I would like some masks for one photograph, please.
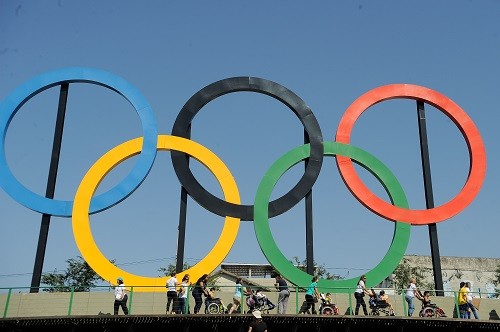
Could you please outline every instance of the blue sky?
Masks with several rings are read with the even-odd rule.
[[[210,1],[0,1],[0,100],[35,75],[66,67],[89,67],[108,71],[127,80],[141,92],[153,107],[160,134],[169,134],[180,109],[193,94],[210,83],[234,76],[255,76],[277,82],[299,95],[312,109],[320,125],[324,140],[333,140],[340,120],[347,107],[364,93],[383,84],[402,83],[421,85],[445,94],[463,108],[477,126],[486,145],[487,173],[482,189],[474,201],[458,215],[437,225],[441,256],[499,257],[497,202],[500,182],[498,90],[500,86],[500,1],[356,1],[314,2],[292,1]],[[217,153],[234,175],[244,204],[252,204],[259,181],[272,163],[289,150],[303,143],[302,125],[288,108],[270,97],[253,93],[237,93],[218,98],[204,107],[193,121],[192,138]],[[129,198],[112,208],[91,217],[93,235],[101,251],[125,270],[147,276],[157,276],[159,268],[175,262],[180,187],[167,152],[159,152],[148,178]],[[314,205],[315,259],[332,273],[352,277],[367,271],[376,265],[384,255],[392,238],[393,224],[364,208],[347,190],[340,177],[333,158],[326,158],[313,192]],[[122,142],[142,135],[138,114],[121,96],[97,86],[75,83],[70,89],[55,198],[72,200],[83,175],[100,156]],[[411,208],[426,208],[420,162],[417,119],[414,101],[394,100],[376,105],[363,114],[354,128],[351,143],[375,155],[393,171],[404,188]],[[58,89],[50,89],[30,100],[14,117],[5,138],[6,159],[14,175],[29,189],[41,195],[45,193],[57,104]],[[0,287],[30,286],[41,217],[0,191],[1,230]],[[470,169],[466,143],[453,121],[427,104],[427,123],[435,206],[448,202],[461,190]],[[217,239],[224,220],[189,200],[185,261],[191,266],[206,255]],[[304,205],[299,204],[286,213],[271,220],[272,233],[285,256],[305,258]],[[62,271],[67,267],[66,260],[80,255],[73,237],[70,219],[52,217],[43,271]],[[251,222],[242,222],[237,239],[225,261],[232,263],[267,263],[258,246]],[[430,255],[427,226],[414,226],[406,254]],[[101,184],[97,192],[106,191],[127,174],[134,162],[133,158],[114,169]],[[273,193],[275,198],[287,193],[300,176],[303,166],[298,165],[283,177]],[[199,182],[220,198],[221,190],[208,172],[193,161],[191,166]],[[358,170],[375,193],[388,200],[384,192],[368,173]]]

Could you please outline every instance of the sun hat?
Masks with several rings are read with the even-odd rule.
[[[255,318],[260,319],[262,318],[261,313],[260,311],[256,310],[252,312],[252,314]]]

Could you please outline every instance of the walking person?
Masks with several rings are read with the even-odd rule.
[[[275,276],[275,282],[276,280],[275,286],[276,288],[279,292],[277,306],[278,304],[278,314],[286,314],[287,310],[287,306],[290,294],[290,291],[286,282],[279,274]]]
[[[460,287],[458,295],[458,302],[459,312],[460,318],[469,319],[470,319],[469,306],[468,307],[467,292],[465,282],[460,282],[459,288]]]
[[[190,285],[189,282],[190,277],[189,274],[185,274],[181,281],[181,283],[178,294],[178,298],[177,313],[181,314],[185,314],[186,312],[186,307],[188,291]]]
[[[317,289],[317,286],[318,276],[314,276],[311,281],[311,283],[307,289],[305,296],[305,307],[304,304],[299,312],[304,314],[309,311],[309,308],[312,308],[312,314],[317,314],[315,306],[315,302],[317,302],[320,297],[320,295]]]
[[[364,296],[366,295],[370,295],[370,293],[366,288],[366,287],[365,283],[367,278],[366,275],[362,275],[359,280],[354,294],[356,300],[355,315],[358,315],[360,306],[362,306],[365,317],[366,315],[367,317],[368,313],[365,300],[364,301]]]
[[[479,315],[476,307],[473,305],[472,300],[471,290],[471,286],[470,282],[466,282],[465,285],[466,295],[467,299],[467,303],[468,307],[473,314],[475,319],[479,319]],[[468,318],[470,318],[470,312],[468,312]]]
[[[173,271],[170,275],[170,277],[166,283],[167,293],[167,295],[166,314],[169,314],[170,306],[172,303],[172,308],[170,312],[171,314],[175,314],[177,310],[177,302],[178,296],[176,288],[178,282],[175,276],[177,274]]]
[[[413,315],[415,308],[413,301],[414,297],[417,297],[418,299],[422,299],[422,296],[421,296],[417,286],[416,285],[416,278],[413,277],[410,279],[410,283],[406,291],[405,299],[408,305],[408,311],[407,313],[410,318]]]
[[[233,304],[229,310],[228,314],[230,314],[235,311],[239,308],[241,304],[242,290],[242,279],[240,278],[239,277],[236,281],[236,285],[234,294],[233,295]]]
[[[117,279],[117,283],[114,287],[110,281],[110,285],[114,288],[115,299],[114,304],[114,315],[118,315],[119,308],[121,307],[124,314],[128,316],[128,312],[127,303],[128,297],[124,282],[122,277],[118,277]]]
[[[193,295],[195,302],[194,313],[197,314],[200,310],[202,306],[203,302],[202,297],[204,294],[206,297],[207,293],[206,287],[208,280],[208,274],[203,274],[197,281],[193,289],[192,295]]]

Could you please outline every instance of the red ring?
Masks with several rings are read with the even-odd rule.
[[[480,190],[486,174],[486,154],[483,142],[478,129],[470,118],[459,106],[446,96],[435,91],[421,86],[406,84],[392,84],[373,89],[364,94],[351,104],[344,114],[338,126],[336,137],[337,142],[350,144],[350,137],[354,124],[360,115],[368,108],[382,101],[399,98],[421,100],[435,107],[447,115],[460,129],[467,143],[470,159],[470,171],[466,182],[462,190],[450,201],[438,207],[422,210],[403,209],[390,204],[378,197],[366,187],[357,174],[352,161],[347,157],[337,156],[336,160],[341,176],[348,187],[358,200],[369,209],[380,216],[390,220],[406,222],[415,225],[426,225],[443,221],[452,217],[460,212],[471,203]]]

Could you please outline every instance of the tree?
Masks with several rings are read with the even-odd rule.
[[[176,272],[176,265],[172,264],[170,264],[166,267],[162,267],[157,270],[163,275],[168,276],[172,275],[171,274],[171,273]],[[219,278],[217,275],[217,277],[209,276],[208,283],[214,285],[216,290],[220,290],[220,286],[215,286],[216,285]],[[191,266],[186,263],[184,263],[183,267],[183,271],[184,271],[190,268]]]
[[[494,279],[491,280],[495,286],[498,286],[500,283],[500,264],[495,271]],[[495,288],[496,297],[500,297],[500,288]]]
[[[319,265],[315,262],[313,262],[315,269],[315,275],[323,279],[332,280],[337,280],[344,279],[339,275],[332,274],[327,271],[325,266],[324,264],[320,265]],[[303,271],[307,272],[307,260],[303,260],[302,263],[297,256],[293,256],[293,261],[289,261],[292,263],[296,266]]]
[[[51,287],[49,288],[44,288],[43,291],[48,292],[69,292],[73,289],[76,292],[83,292],[87,291],[96,286],[97,281],[104,281],[88,264],[80,255],[76,259],[74,258],[66,260],[68,266],[65,272],[59,273],[46,273],[42,275],[41,283]]]
[[[404,258],[403,259],[394,271],[394,285],[399,295],[408,286],[412,277],[415,277],[417,285],[419,285],[419,289],[425,289],[427,290],[434,289],[434,285],[430,282],[425,281],[427,275],[432,273],[432,269],[424,267],[418,266],[411,266],[408,259]]]
[[[162,267],[158,269],[158,272],[165,276],[170,276],[172,272],[173,273],[176,273],[176,265],[172,264],[170,264],[166,267]],[[190,268],[191,266],[186,263],[184,263],[183,266],[183,271],[184,271]]]

